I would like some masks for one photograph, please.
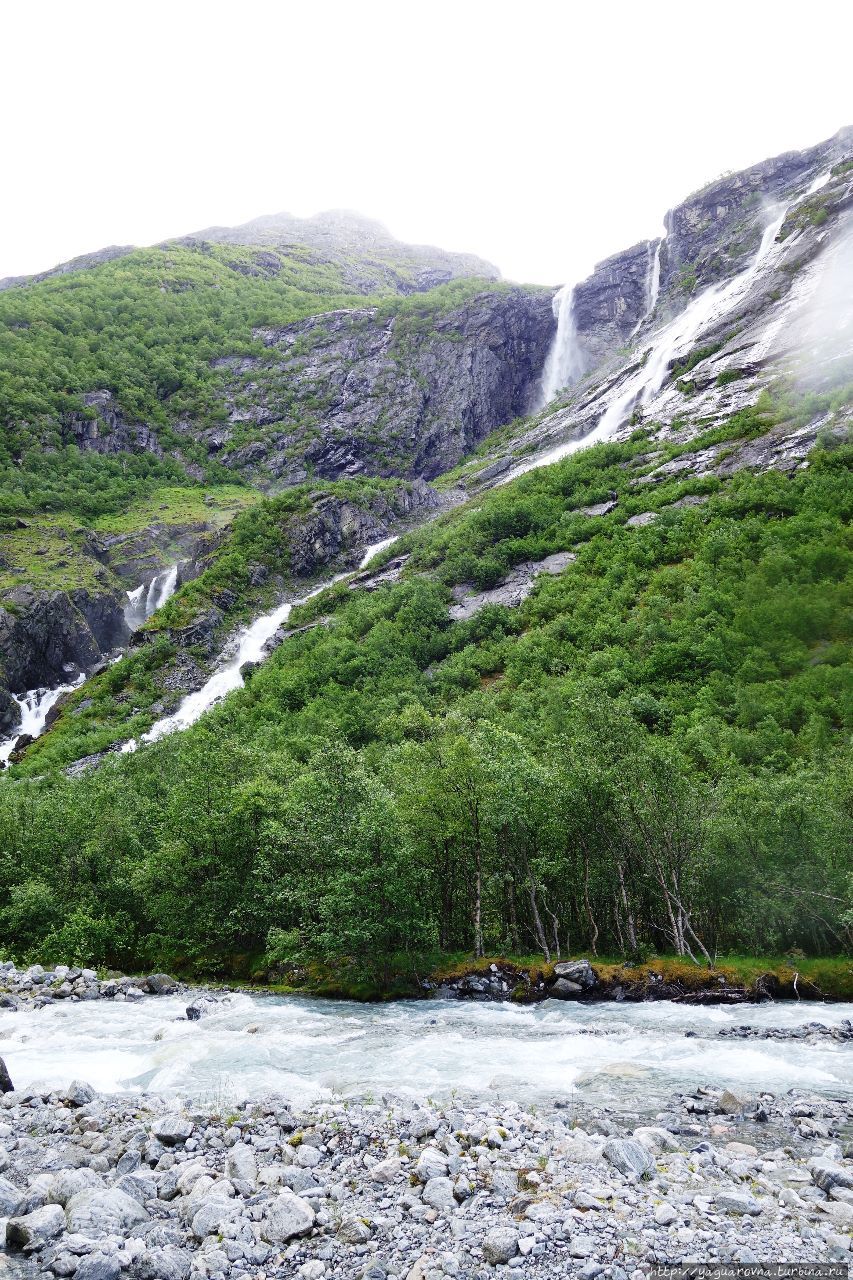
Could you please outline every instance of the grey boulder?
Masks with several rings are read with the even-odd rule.
[[[557,979],[564,979],[576,984],[585,990],[590,989],[596,985],[597,979],[590,963],[587,959],[578,959],[578,960],[559,962],[554,966],[554,973]]]
[[[194,1130],[194,1124],[190,1117],[183,1113],[169,1113],[157,1118],[151,1129],[152,1134],[165,1146],[173,1146],[185,1142],[192,1134]]]
[[[484,1259],[490,1264],[495,1265],[508,1263],[518,1253],[518,1235],[516,1231],[507,1227],[497,1227],[489,1231],[485,1237],[482,1246]]]
[[[307,1234],[314,1225],[315,1214],[309,1203],[286,1188],[269,1203],[261,1223],[261,1237],[272,1244],[284,1243],[295,1237]]]
[[[59,1205],[47,1205],[21,1217],[8,1219],[6,1230],[6,1240],[7,1244],[31,1251],[39,1250],[62,1233],[65,1227],[65,1216]]]
[[[69,1231],[85,1235],[96,1236],[101,1234],[122,1233],[148,1220],[148,1212],[133,1198],[116,1188],[85,1190],[73,1195],[66,1205],[65,1216]]]
[[[612,1138],[605,1144],[603,1153],[605,1157],[617,1170],[626,1175],[635,1175],[641,1177],[655,1172],[656,1168],[655,1161],[645,1146],[637,1140]]]

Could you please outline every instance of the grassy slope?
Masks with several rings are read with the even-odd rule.
[[[205,487],[165,487],[132,503],[123,510],[97,516],[87,528],[71,512],[46,513],[25,519],[7,520],[8,527],[0,530],[0,593],[24,583],[38,589],[69,590],[79,587],[98,589],[111,582],[111,575],[92,554],[89,538],[90,531],[99,534],[134,534],[155,524],[167,529],[199,524],[215,530],[224,527],[241,511],[260,500],[258,493],[237,484]]]
[[[196,434],[228,418],[221,387],[234,371],[221,368],[221,357],[259,356],[261,378],[269,352],[252,334],[258,326],[283,326],[324,311],[353,306],[379,306],[383,320],[396,317],[400,340],[429,330],[436,317],[485,289],[499,291],[508,287],[492,281],[460,279],[425,293],[402,297],[392,291],[381,267],[359,262],[359,277],[377,290],[370,296],[349,292],[341,269],[295,248],[288,252],[229,245],[175,246],[142,250],[91,270],[66,274],[0,295],[0,591],[25,583],[50,590],[110,583],[85,546],[87,532],[132,533],[154,522],[175,525],[203,521],[216,527],[256,499],[253,491],[238,495],[239,475],[210,459]],[[166,454],[103,455],[68,444],[63,425],[70,413],[92,415],[82,404],[85,391],[109,389],[127,421],[152,425]],[[262,436],[267,428],[243,423],[229,448]],[[202,468],[204,479],[196,484],[188,478],[184,463]]]
[[[141,628],[151,642],[130,650],[120,661],[68,697],[63,713],[32,747],[19,771],[26,774],[68,763],[145,732],[162,712],[156,710],[164,695],[164,682],[177,651],[171,633],[188,626],[214,608],[224,617],[218,629],[220,643],[239,625],[250,620],[286,593],[303,594],[310,584],[293,576],[290,564],[290,532],[311,510],[318,495],[336,497],[367,509],[374,497],[392,498],[396,490],[407,487],[408,481],[360,480],[298,486],[273,499],[262,500],[255,492],[235,488],[210,489],[217,503],[212,509],[203,504],[203,491],[162,491],[173,498],[166,513],[155,498],[142,505],[151,520],[180,512],[185,520],[208,513],[210,524],[234,522],[208,568],[200,577],[186,584]],[[262,585],[253,587],[251,569],[260,565],[270,574]],[[131,513],[123,518],[103,518],[99,525],[136,525]],[[205,664],[210,658],[207,650],[190,647],[185,653]]]

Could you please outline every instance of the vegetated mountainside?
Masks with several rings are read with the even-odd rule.
[[[550,342],[554,324],[546,292],[499,285],[494,268],[473,257],[398,244],[376,224],[346,214],[300,221],[278,218],[144,250],[104,252],[22,283],[10,282],[0,298],[0,409],[5,433],[0,451],[0,681],[0,715],[8,726],[18,713],[8,693],[54,682],[71,668],[87,669],[127,636],[122,619],[126,590],[149,582],[168,562],[202,560],[226,519],[264,492],[338,476],[420,476],[451,466],[495,427],[524,411]],[[373,356],[359,379],[364,344]],[[234,484],[247,487],[242,501],[234,499]],[[346,329],[345,340],[336,348],[335,330]],[[313,366],[322,347],[322,373]]]
[[[348,473],[354,442],[366,443],[364,372],[380,413],[402,386],[405,414],[414,405],[425,344],[463,341],[447,337],[443,288],[465,315],[481,308],[482,285],[444,285],[435,294],[266,325],[268,362],[250,350],[214,370],[210,396],[229,407],[220,456],[261,448],[243,464],[259,486],[301,480],[267,413],[273,377],[252,387],[259,370],[274,370],[287,393],[274,410],[320,436],[334,423],[345,479],[305,480],[247,509],[192,562],[194,577],[144,629],[132,654],[68,696],[50,731],[30,747],[0,786],[0,847],[9,850],[0,887],[0,921],[15,953],[124,963],[174,963],[229,970],[238,954],[267,967],[342,964],[384,983],[395,973],[420,972],[436,951],[598,951],[638,957],[654,948],[700,959],[732,949],[831,953],[850,947],[850,542],[853,370],[849,346],[851,214],[850,136],[847,132],[816,149],[723,181],[736,196],[691,197],[715,224],[705,232],[677,209],[668,218],[673,252],[692,226],[695,272],[680,286],[662,270],[659,305],[633,322],[634,337],[605,336],[588,374],[532,419],[504,424],[434,483]],[[127,756],[116,753],[210,671],[227,630],[328,566],[353,565],[360,545],[418,521],[372,570],[351,576],[294,613],[271,655],[236,693],[195,725]],[[412,329],[405,376],[391,373],[381,326]],[[551,465],[523,472],[606,423],[608,439]],[[407,425],[395,456],[423,469],[408,446],[420,436]],[[470,349],[489,346],[490,321]]]
[[[805,471],[694,477],[684,472],[649,488],[648,437],[640,431],[625,444],[605,444],[514,481],[406,536],[368,591],[343,582],[292,618],[292,633],[238,692],[193,727],[72,779],[50,768],[75,752],[75,710],[67,711],[14,772],[33,776],[0,787],[4,935],[16,952],[223,966],[237,953],[267,954],[265,964],[345,961],[377,977],[415,967],[436,950],[594,950],[639,955],[651,948],[702,955],[734,949],[836,951],[846,944],[850,785],[850,447],[815,448]],[[494,593],[512,571],[527,584],[508,604]],[[747,415],[730,424],[734,440],[766,425]],[[110,720],[109,688],[98,685],[103,724]],[[672,444],[672,461],[690,447]]]

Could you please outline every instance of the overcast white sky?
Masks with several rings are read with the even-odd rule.
[[[349,207],[377,217],[402,239],[473,251],[494,261],[508,278],[548,283],[579,279],[600,258],[659,231],[665,208],[720,172],[820,140],[853,121],[853,5],[847,0],[714,0],[714,4],[644,0],[526,0],[246,0],[241,4],[204,0],[5,0],[0,9],[3,198],[0,202],[0,276],[30,272],[111,243],[149,243],[215,223],[234,224],[279,209],[305,215],[329,207]]]

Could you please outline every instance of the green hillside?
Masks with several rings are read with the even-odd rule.
[[[739,951],[834,953],[846,944],[851,823],[851,516],[850,447],[816,448],[807,470],[637,484],[649,469],[645,432],[625,444],[604,444],[483,496],[399,543],[410,554],[401,581],[371,593],[327,592],[293,620],[330,619],[288,640],[239,692],[191,729],[73,780],[52,769],[76,754],[74,717],[66,715],[33,749],[0,789],[3,934],[14,952],[123,963],[217,965],[241,953],[283,962],[344,963],[380,982],[417,969],[424,955],[462,950],[552,953],[555,948],[641,955],[653,950],[697,957]],[[557,577],[542,577],[520,608],[488,606],[466,621],[449,621],[452,585],[489,589],[512,567],[558,551],[578,557]],[[125,733],[126,710],[102,703],[101,742]],[[729,423],[731,438],[761,432],[771,418],[750,410]],[[615,494],[618,504],[605,516],[585,516],[579,509]],[[109,673],[117,694],[127,681],[126,660]],[[638,528],[625,522],[647,512],[658,518]]]

